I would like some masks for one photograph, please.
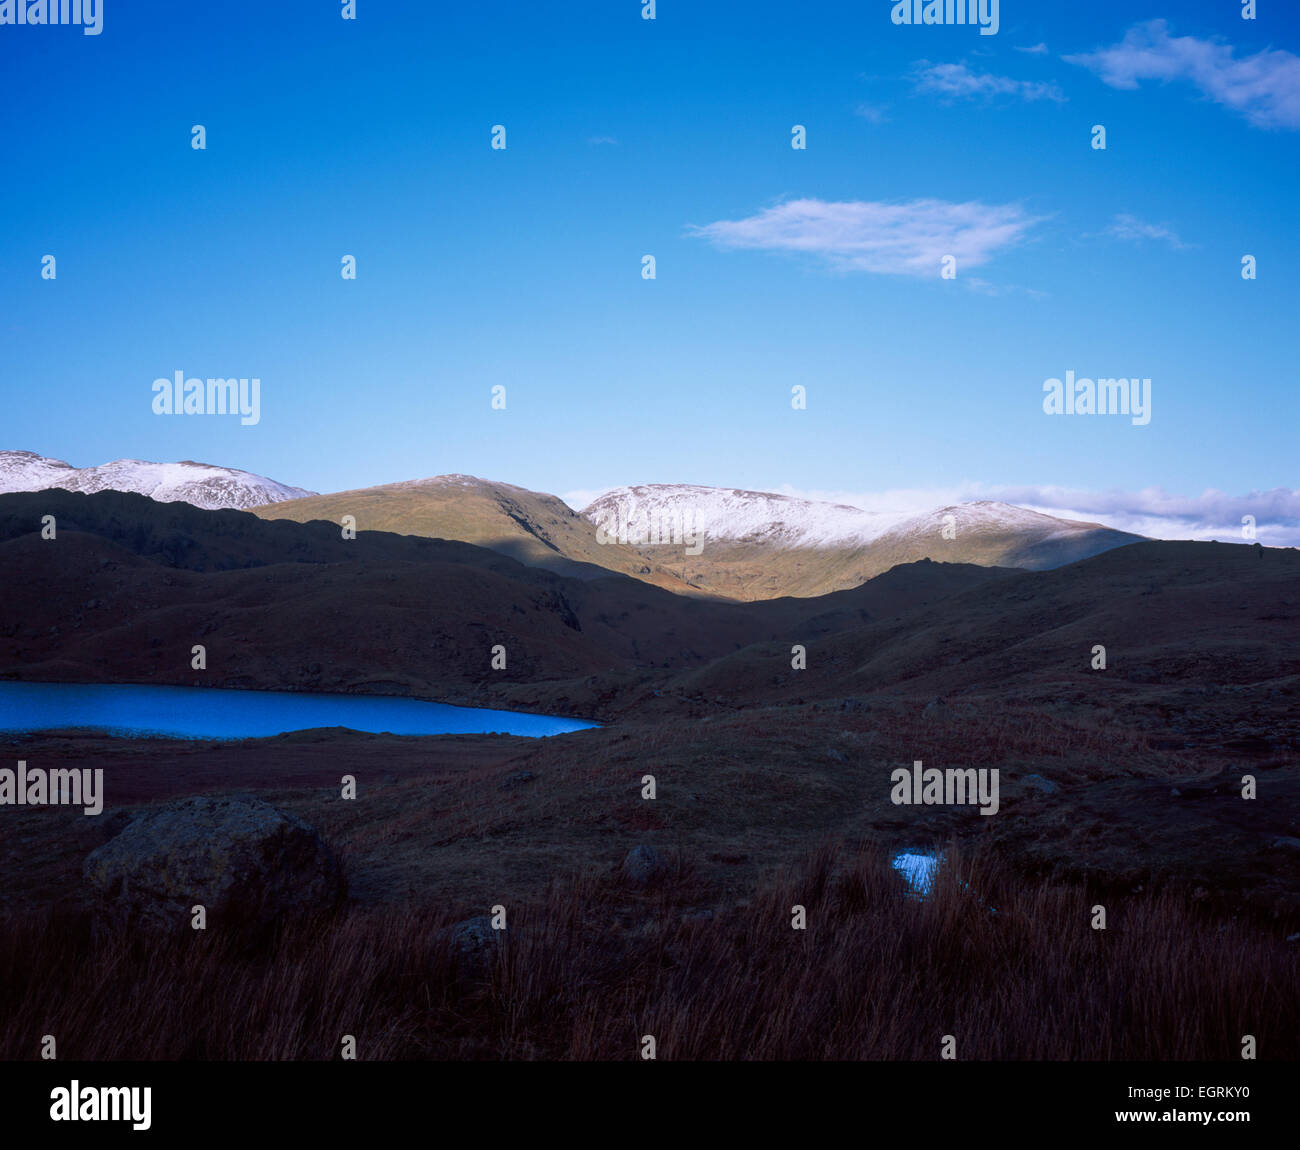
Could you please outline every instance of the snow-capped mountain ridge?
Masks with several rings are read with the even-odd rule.
[[[818,503],[780,494],[692,485],[657,484],[622,487],[606,492],[582,510],[583,517],[606,528],[621,521],[641,526],[656,518],[681,518],[709,539],[766,542],[786,547],[821,547],[870,542],[901,520],[904,516],[870,512],[840,504]]]
[[[245,509],[315,494],[250,472],[191,461],[160,463],[123,458],[95,467],[77,468],[65,462],[26,451],[0,451],[0,493],[36,491],[57,488],[89,494],[106,490],[134,492],[162,502],[186,502],[203,509]]]
[[[947,526],[958,532],[984,535],[1030,533],[1043,539],[1099,526],[1062,519],[997,501],[976,501],[937,508],[918,514],[907,512],[872,512],[848,505],[814,501],[773,493],[690,485],[658,484],[622,487],[606,492],[581,511],[584,517],[607,530],[626,522],[634,529],[665,521],[683,521],[709,540],[758,543],[785,548],[851,548],[908,536],[939,536]]]
[[[135,492],[162,502],[185,501],[203,509],[242,508],[269,520],[334,521],[351,514],[368,530],[455,540],[500,551],[518,561],[581,579],[603,578],[605,572],[629,576],[675,592],[745,600],[820,595],[857,586],[894,567],[924,560],[1039,570],[1061,566],[1142,539],[1133,534],[994,501],[976,501],[913,511],[882,512],[777,493],[673,483],[629,486],[605,492],[579,512],[555,496],[462,473],[446,474],[321,495],[238,470],[189,461],[159,464],[127,458],[84,470],[29,452],[0,452],[0,493],[61,488],[86,493],[110,490]]]

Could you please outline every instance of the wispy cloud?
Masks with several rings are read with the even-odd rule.
[[[602,146],[604,145],[615,146],[619,143],[616,138],[609,136],[592,136],[587,139],[588,146]]]
[[[873,124],[880,124],[888,121],[889,117],[884,107],[866,104],[859,104],[855,109],[855,114]]]
[[[818,257],[837,270],[899,275],[938,276],[942,257],[954,255],[959,272],[982,265],[999,252],[1020,243],[1039,220],[1017,204],[991,205],[973,201],[957,203],[928,198],[896,203],[862,201],[830,202],[817,199],[799,199],[776,205],[744,219],[717,221],[688,231],[727,251],[741,249],[801,253]]]
[[[965,277],[965,287],[973,291],[986,296],[999,297],[1016,294],[1023,294],[1035,299],[1047,298],[1049,293],[1040,290],[1013,284],[993,283],[980,277]]]
[[[1048,53],[1048,48],[1046,44],[1041,42],[1031,46],[1015,46],[1015,51],[1028,54],[1041,55]]]
[[[1105,84],[1117,89],[1137,89],[1141,80],[1182,81],[1190,83],[1204,96],[1240,114],[1256,127],[1300,129],[1300,57],[1284,50],[1269,49],[1237,58],[1233,46],[1206,39],[1170,36],[1165,20],[1152,20],[1129,29],[1121,43],[1089,53],[1064,56],[1065,61],[1085,67],[1096,73]]]
[[[963,63],[931,64],[928,60],[917,61],[911,77],[917,91],[934,93],[953,99],[989,99],[999,96],[1008,96],[1028,101],[1047,100],[1063,102],[1067,99],[1055,84],[1018,80],[1010,77],[972,71]]]
[[[1127,213],[1117,214],[1102,234],[1111,238],[1129,242],[1140,242],[1148,240],[1166,241],[1173,249],[1183,250],[1189,247],[1169,225],[1149,223]]]

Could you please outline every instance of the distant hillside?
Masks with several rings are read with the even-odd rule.
[[[766,493],[681,485],[653,485],[618,489],[602,496],[578,514],[554,496],[469,476],[449,475],[284,502],[253,510],[262,518],[341,522],[344,515],[355,516],[358,528],[466,541],[565,575],[592,579],[612,570],[676,592],[749,601],[791,596],[813,597],[857,586],[894,566],[927,558],[944,562],[1041,569],[1062,565],[1142,538],[1095,524],[1063,520],[1001,503],[963,503],[917,516],[889,515]]]
[[[184,502],[203,509],[246,509],[266,520],[325,521],[337,527],[350,515],[358,529],[457,541],[485,547],[535,567],[587,581],[621,573],[681,594],[744,601],[817,596],[855,587],[890,568],[922,560],[1036,570],[1051,569],[1143,538],[1097,524],[1065,520],[998,502],[966,502],[915,515],[875,513],[848,506],[747,490],[686,485],[644,485],[608,491],[579,513],[555,496],[468,475],[445,475],[321,495],[243,471],[187,461],[161,464],[128,459],[83,469],[25,451],[0,452],[0,493],[60,489],[90,494],[107,490],[141,494],[161,503]]]
[[[761,643],[675,677],[662,686],[662,707],[672,708],[674,698],[706,698],[737,706],[785,703],[793,692],[806,699],[899,694],[934,700],[936,719],[959,718],[968,711],[961,700],[975,697],[986,716],[992,699],[1016,706],[1038,705],[1048,714],[1073,708],[1108,708],[1178,743],[1188,738],[1230,749],[1300,747],[1300,551],[1229,544],[1150,541],[1114,550],[1050,571],[1024,572],[966,588],[908,613],[841,628],[808,647],[808,669],[792,675],[785,646]],[[926,568],[924,564],[897,568],[865,585],[878,587]],[[1095,646],[1105,647],[1105,670],[1092,668]]]
[[[120,493],[81,494],[52,492],[0,496],[0,580],[7,592],[0,610],[0,676],[65,681],[118,681],[411,694],[455,701],[481,691],[506,704],[544,684],[608,675],[624,676],[620,707],[651,694],[650,678],[674,668],[697,667],[758,641],[804,642],[877,619],[894,618],[1009,573],[993,569],[929,563],[829,597],[745,604],[678,595],[617,574],[590,581],[565,577],[466,543],[366,531],[348,541],[328,522],[265,521],[245,512],[201,510]],[[208,649],[208,671],[190,669],[191,647],[198,642]],[[579,695],[566,692],[546,705],[580,713]],[[57,539],[41,539],[41,516],[55,515]],[[507,648],[507,669],[491,669],[494,645]]]
[[[857,585],[893,567],[923,559],[1038,570],[1065,564],[1116,547],[1139,541],[1142,537],[1092,524],[1063,520],[1002,503],[980,502],[953,505],[915,516],[889,515],[766,493],[676,485],[655,485],[611,490],[583,510],[592,523],[623,531],[627,538],[664,537],[668,528],[696,530],[704,541],[699,555],[691,556],[681,546],[648,548],[666,573],[704,591],[746,601],[786,595],[815,596]]]
[[[813,700],[891,695],[946,699],[945,708],[973,695],[1017,704],[1106,706],[1139,712],[1163,732],[1198,729],[1218,739],[1274,742],[1300,736],[1294,705],[1300,676],[1300,551],[1205,543],[1144,542],[1044,572],[921,561],[893,568],[857,587],[823,596],[744,603],[684,596],[616,575],[584,580],[562,576],[470,544],[373,531],[345,541],[333,524],[267,520],[239,511],[205,511],[128,494],[48,492],[0,496],[0,676],[65,681],[122,681],[392,693],[599,716],[628,712],[679,716]],[[190,650],[198,642],[208,647],[208,671],[190,669]],[[500,644],[509,654],[505,671],[490,668],[491,649]],[[57,518],[57,540],[40,538],[41,515]],[[1107,670],[1091,670],[1092,648],[1106,647]],[[806,670],[790,665],[795,644],[806,648]]]
[[[612,572],[634,576],[652,584],[687,593],[693,590],[682,580],[660,569],[637,549],[599,544],[596,526],[556,497],[508,484],[462,475],[448,475],[292,500],[253,510],[261,518],[301,521],[323,520],[338,525],[346,514],[355,518],[358,529],[461,541],[488,548],[528,564],[571,577],[584,579],[601,578]]]

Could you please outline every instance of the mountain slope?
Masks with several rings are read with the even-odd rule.
[[[204,509],[246,509],[267,520],[326,521],[336,526],[352,515],[358,529],[453,540],[486,547],[524,563],[570,577],[595,580],[616,572],[679,593],[744,601],[816,596],[855,587],[895,566],[923,560],[1043,571],[1141,540],[1139,536],[991,502],[964,503],[916,515],[869,512],[853,507],[748,490],[684,485],[646,485],[610,490],[579,513],[555,496],[467,475],[446,475],[330,494],[317,494],[242,471],[185,461],[166,465],[126,459],[83,470],[28,452],[0,452],[0,493],[60,488],[83,493],[111,490],[138,493],[161,502],[185,502]]]
[[[554,496],[464,475],[448,475],[278,503],[252,510],[262,518],[341,522],[344,515],[354,515],[358,528],[470,542],[560,574],[589,579],[615,571],[676,592],[745,601],[816,596],[855,587],[895,566],[923,560],[1045,570],[1136,541],[1142,537],[1092,524],[1068,521],[1000,503],[965,503],[915,516],[866,512],[857,508],[759,492],[684,485],[648,485],[616,489],[603,495],[578,514]]]
[[[289,486],[250,472],[189,461],[158,463],[123,458],[96,467],[76,468],[63,461],[24,451],[0,451],[0,494],[60,489],[89,494],[106,490],[142,494],[160,502],[185,502],[204,509],[245,509],[313,494],[304,489]]]
[[[897,565],[923,560],[1042,570],[1070,563],[1143,538],[1096,524],[1064,520],[1002,503],[977,502],[954,505],[913,516],[873,513],[850,507],[758,492],[679,485],[647,485],[610,491],[585,508],[582,515],[609,532],[618,531],[631,543],[698,531],[703,540],[698,556],[687,555],[684,547],[660,543],[648,548],[665,572],[707,592],[747,601],[785,595],[815,596],[857,585]]]
[[[454,474],[304,498],[252,509],[261,519],[302,521],[325,520],[338,525],[346,514],[354,517],[358,531],[379,531],[461,541],[495,550],[518,561],[571,577],[587,579],[605,577],[611,572],[629,575],[679,592],[692,590],[682,580],[662,572],[637,550],[598,543],[597,527],[557,497],[508,484]]]
[[[1083,712],[1125,714],[1129,724],[1180,743],[1187,737],[1211,746],[1277,749],[1300,746],[1300,717],[1293,702],[1300,691],[1300,554],[1298,550],[1197,542],[1148,541],[1048,571],[1020,572],[960,588],[892,618],[877,612],[869,621],[821,637],[810,634],[807,670],[791,675],[787,647],[761,643],[663,683],[660,705],[668,710],[676,697],[716,699],[728,705],[779,704],[795,691],[804,699],[900,694],[943,701],[932,712],[936,721],[1034,704],[1048,714],[1075,706]],[[863,586],[885,591],[891,581],[947,564],[899,567]],[[1106,668],[1095,667],[1097,646],[1105,647]]]
[[[459,702],[476,698],[583,714],[606,710],[617,691],[626,705],[653,694],[653,679],[673,668],[695,667],[759,641],[808,642],[879,618],[891,620],[986,582],[1014,576],[993,569],[932,564],[820,600],[793,599],[746,604],[677,595],[628,577],[568,578],[467,543],[369,531],[348,541],[328,522],[265,521],[249,513],[160,504],[134,494],[46,492],[0,496],[0,584],[8,590],[0,605],[0,678],[143,682],[410,694]],[[49,513],[57,520],[57,544],[41,538],[41,518]],[[208,668],[197,673],[190,663],[195,642],[207,647]],[[604,694],[580,681],[595,676],[616,677]],[[499,644],[509,653],[506,668],[492,667],[492,648]]]

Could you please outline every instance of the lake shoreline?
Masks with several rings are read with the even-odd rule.
[[[339,728],[404,736],[425,736],[443,734],[515,734],[530,737],[549,737],[599,726],[591,721],[530,711],[489,708],[402,696],[352,693],[239,689],[151,684],[32,681],[0,680],[0,733],[12,735],[77,731],[114,737],[230,741],[282,735],[306,730]],[[178,724],[176,708],[197,703],[198,718],[191,712]],[[120,722],[91,713],[105,708],[117,710]],[[32,726],[22,716],[27,708],[37,713]],[[504,726],[490,726],[498,715],[509,719]],[[339,714],[323,714],[332,699]],[[341,721],[350,717],[364,720],[363,726]],[[480,730],[465,729],[477,721],[483,724]]]

